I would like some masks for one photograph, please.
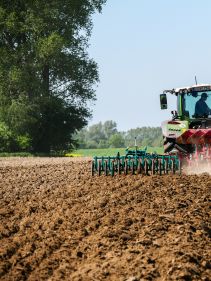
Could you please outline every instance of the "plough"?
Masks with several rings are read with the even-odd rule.
[[[139,174],[152,175],[159,174],[159,175],[171,173],[173,174],[177,171],[181,171],[180,161],[176,155],[161,155],[154,153],[151,154],[146,152],[146,150],[138,150],[137,148],[134,150],[126,150],[126,154],[122,157],[118,152],[116,156],[110,157],[94,157],[92,164],[91,171],[92,169],[92,175],[112,175],[110,176],[125,174],[125,175],[130,174],[134,175],[135,174]]]

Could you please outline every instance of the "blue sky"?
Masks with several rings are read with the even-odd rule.
[[[170,111],[175,108],[176,104],[172,96],[169,100],[172,104],[167,111],[160,111],[159,95],[165,89],[194,85],[195,74],[199,83],[211,83],[211,0],[108,0],[101,14],[94,14],[93,19],[94,26],[90,42],[89,55],[98,63],[100,82],[96,90],[97,100],[92,107],[93,117],[89,125],[108,120],[113,120],[117,122],[118,127],[121,131],[144,126],[160,126],[162,121],[171,117]]]

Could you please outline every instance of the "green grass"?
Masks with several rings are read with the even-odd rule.
[[[79,149],[66,154],[60,153],[56,153],[46,154],[40,153],[34,154],[26,152],[20,152],[12,153],[2,152],[0,153],[0,157],[15,157],[13,156],[20,157],[27,157],[31,156],[31,157],[35,156],[44,157],[57,157],[66,156],[64,155],[71,157],[80,157],[78,156],[85,157],[104,156],[115,156],[119,152],[121,156],[126,154],[125,153],[125,149],[127,148],[105,148],[101,149]],[[155,152],[159,154],[163,154],[163,148],[161,147],[147,147],[147,152],[151,153]],[[135,149],[132,146],[131,149]],[[141,149],[145,149],[143,148],[138,148]]]
[[[63,153],[56,152],[52,153],[38,153],[22,152],[0,152],[0,157],[62,157],[66,155]]]
[[[119,151],[120,155],[125,155],[125,148],[105,148],[103,149],[79,149],[72,152],[73,155],[76,154],[79,156],[79,155],[83,157],[84,156],[94,157],[95,156],[115,156]],[[146,151],[150,153],[155,152],[159,154],[162,154],[163,152],[163,148],[161,147],[148,147]],[[142,148],[141,148],[139,149],[144,149]],[[133,149],[132,147],[131,149]]]
[[[10,152],[11,153],[7,152],[0,152],[0,157],[25,157],[34,156],[30,153],[26,152],[12,152],[14,153]]]

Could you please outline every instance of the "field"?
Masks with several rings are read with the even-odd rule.
[[[62,153],[51,153],[51,155],[35,154],[35,155],[31,153],[27,152],[20,152],[12,153],[2,152],[0,153],[0,157],[29,157],[38,156],[43,157],[47,156],[56,157],[67,156],[72,157],[85,157],[104,156],[116,156],[119,151],[121,155],[125,155],[125,152],[126,148],[100,148],[98,149],[78,149],[74,151],[67,153],[64,156],[62,151]],[[163,148],[161,147],[147,147],[147,152],[152,153],[164,154],[163,153]],[[140,147],[142,148],[137,148],[140,149],[145,149],[145,147]],[[134,148],[135,147],[131,148],[134,149]]]
[[[125,155],[125,149],[127,148],[105,148],[103,149],[80,149],[76,150],[71,154],[76,155],[74,154],[79,155],[83,157],[103,156],[115,156],[119,151],[120,153],[120,155]],[[163,152],[163,148],[161,147],[147,147],[147,152],[151,153],[155,152],[159,154],[162,154]],[[138,149],[144,149],[144,147],[140,148]],[[134,147],[133,148],[134,150]]]
[[[0,165],[0,280],[7,280],[110,280],[132,281],[143,280],[186,280],[202,280],[207,281],[211,279],[211,253],[210,240],[211,236],[210,205],[211,176],[207,174],[193,175],[143,176],[143,175],[107,177],[90,177],[90,158],[15,158],[0,158]]]

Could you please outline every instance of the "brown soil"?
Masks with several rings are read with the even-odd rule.
[[[62,158],[40,158],[14,159],[0,159],[0,280],[120,280],[124,281],[147,280],[211,280],[211,237],[210,204],[211,176],[205,174],[201,175],[163,176],[138,176],[91,177],[89,160]]]

